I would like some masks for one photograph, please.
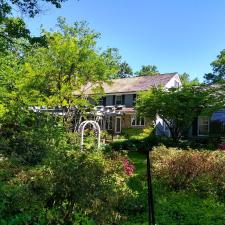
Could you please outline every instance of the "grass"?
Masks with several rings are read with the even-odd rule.
[[[135,174],[140,175],[146,173],[146,156],[144,154],[137,152],[128,152],[128,156],[133,163],[134,163],[135,167]]]

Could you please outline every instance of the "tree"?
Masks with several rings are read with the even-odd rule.
[[[120,78],[124,78],[129,77],[133,75],[133,71],[132,69],[126,61],[125,61],[121,63],[120,62],[119,68],[120,66],[120,69],[118,73],[118,77]]]
[[[138,76],[150,76],[159,74],[159,72],[156,66],[154,65],[150,65],[144,66],[144,65],[142,66],[140,71],[136,73]]]
[[[204,79],[205,77],[205,83],[211,84],[224,82],[225,80],[225,49],[220,52],[220,53],[217,57],[217,59],[211,63],[212,68],[213,72],[211,73],[205,74]]]
[[[160,88],[154,88],[148,91],[141,93],[137,100],[137,109],[140,114],[155,120],[156,114],[160,117],[168,127],[171,133],[171,135],[174,141],[178,141],[187,130],[191,127],[193,120],[197,117],[202,114],[209,114],[213,112],[222,108],[224,104],[224,93],[220,93],[216,87],[198,86],[185,86],[179,89],[174,88],[167,90]]]
[[[23,19],[18,17],[13,17],[13,8],[30,17],[34,17],[42,11],[42,6],[43,2],[47,2],[53,4],[56,8],[60,8],[62,2],[67,0],[41,0],[43,1],[37,0],[15,0],[17,1],[11,0],[0,0],[0,51],[5,51],[5,49],[17,47],[18,44],[21,45],[20,38],[26,39],[30,44],[38,43],[43,45],[46,44],[44,37],[32,37],[29,30],[26,27],[25,23]],[[26,41],[21,43],[27,45]]]
[[[200,83],[198,79],[199,78],[196,78],[192,80],[190,79],[190,75],[187,73],[182,73],[184,74],[179,74],[179,76],[181,80],[183,86],[195,85],[199,85]]]
[[[57,8],[60,8],[63,1],[64,2],[66,1],[64,0],[46,0],[42,1],[38,0],[16,0],[17,1],[11,0],[0,0],[0,23],[2,18],[6,18],[7,15],[12,13],[12,9],[14,6],[21,12],[30,16],[31,17],[33,17],[38,14],[42,11],[42,9],[41,5],[45,2],[51,3],[53,5]]]
[[[99,34],[89,28],[86,22],[76,23],[72,26],[68,26],[64,18],[59,18],[58,25],[60,31],[52,32],[44,32],[48,46],[47,48],[41,46],[37,47],[35,46],[30,50],[25,53],[23,74],[20,80],[22,96],[28,101],[29,99],[29,105],[34,106],[38,105],[50,107],[59,106],[65,108],[68,117],[72,118],[74,115],[74,107],[80,110],[84,109],[89,106],[85,90],[81,89],[88,84],[92,84],[89,88],[98,93],[102,91],[101,85],[109,79],[112,74],[116,74],[118,70],[116,62],[117,62],[113,55],[114,51],[110,48],[104,52],[100,52],[96,47]]]

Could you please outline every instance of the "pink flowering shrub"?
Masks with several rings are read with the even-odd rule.
[[[135,170],[135,166],[131,163],[129,161],[127,158],[125,158],[121,161],[123,162],[124,172],[129,176],[133,175],[133,174]]]

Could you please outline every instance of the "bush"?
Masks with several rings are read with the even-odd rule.
[[[147,137],[148,137],[153,134],[154,130],[154,128],[152,127],[147,127],[149,128],[139,129],[131,128],[123,129],[122,134],[125,138],[130,139],[143,139]]]
[[[1,172],[4,176],[4,182],[0,182],[0,209],[1,219],[8,224],[46,224],[46,220],[50,224],[79,224],[79,220],[88,221],[86,224],[94,224],[104,225],[116,223],[122,220],[122,217],[117,209],[121,199],[125,199],[130,192],[130,190],[126,184],[127,176],[124,171],[123,165],[118,154],[104,156],[101,151],[94,151],[87,154],[72,150],[68,151],[58,149],[55,153],[53,152],[50,159],[45,159],[45,165],[34,168],[30,168],[18,170],[11,169],[12,174],[6,175],[9,168]]]
[[[113,150],[117,151],[124,150],[133,151],[137,151],[144,152],[150,150],[152,141],[152,137],[147,137],[143,139],[140,139],[142,140],[137,139],[121,140],[115,141],[110,144]]]
[[[154,149],[153,154],[153,166],[154,172],[158,179],[167,185],[173,190],[182,190],[189,189],[197,192],[203,194],[216,194],[221,200],[225,198],[225,155],[223,152],[217,151],[212,152],[206,151],[189,150],[185,151],[174,148],[169,148],[168,150],[165,146],[161,146]]]
[[[0,133],[0,153],[6,156],[11,157],[20,162],[24,164],[33,165],[40,163],[46,154],[52,149],[56,147],[59,143],[64,141],[66,135],[65,130],[51,115],[46,115],[43,113],[40,114],[31,112],[21,112],[19,120],[11,118],[2,122]]]

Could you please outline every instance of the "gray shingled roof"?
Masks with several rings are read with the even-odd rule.
[[[169,82],[171,78],[178,74],[176,73],[169,73],[167,74],[161,74],[153,76],[144,76],[127,78],[113,79],[111,83],[110,84],[104,83],[103,86],[104,90],[106,94],[121,93],[125,93],[142,91],[147,90],[151,87],[156,86],[164,86]],[[93,88],[93,85],[89,84],[84,87],[82,91],[83,91],[87,94],[91,94],[91,85]]]

